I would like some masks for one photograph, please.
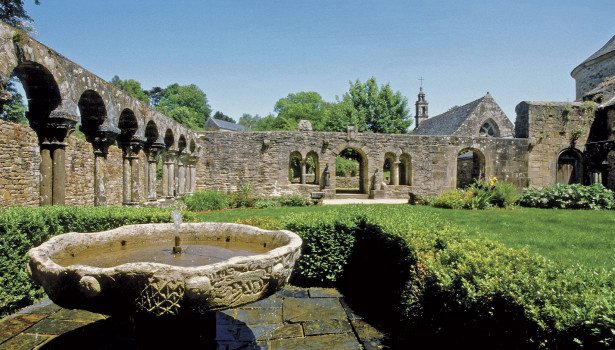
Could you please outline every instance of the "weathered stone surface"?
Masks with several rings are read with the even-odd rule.
[[[309,296],[312,298],[341,298],[342,296],[340,292],[336,289],[332,288],[309,288]]]
[[[211,310],[233,307],[257,300],[282,287],[287,281],[300,252],[301,238],[290,231],[268,231],[245,225],[221,223],[184,223],[176,229],[173,224],[151,224],[127,226],[99,233],[70,233],[53,237],[47,242],[29,251],[30,267],[33,279],[42,285],[52,300],[61,306],[88,310],[109,314],[124,314],[141,313],[158,316],[167,316],[188,313],[202,313]],[[175,236],[180,236],[183,240],[202,241],[251,242],[272,249],[265,253],[231,258],[217,263],[191,267],[174,266],[150,262],[139,262],[104,268],[82,265],[59,266],[51,258],[61,261],[62,257],[74,255],[85,249],[106,246],[138,245],[142,242],[172,242]],[[249,322],[257,312],[247,309],[232,315],[233,319]],[[99,292],[93,295],[90,288],[83,288],[83,280],[88,276],[97,282]],[[270,313],[258,315],[271,315],[270,323],[281,322],[282,315],[279,308],[270,308]],[[203,282],[207,278],[207,288],[195,281]]]
[[[19,334],[13,338],[1,344],[0,345],[0,350],[29,350],[33,349],[46,341],[52,337],[50,335],[36,334]]]
[[[302,338],[296,338],[275,340],[268,342],[268,349],[277,350],[298,350],[325,349],[348,350],[357,350],[361,349],[361,346],[353,335],[349,333],[343,333],[341,334],[336,334],[315,336]]]
[[[338,299],[332,298],[304,299],[302,298],[286,298],[283,304],[284,320],[291,322],[300,322],[318,320],[341,319],[346,318],[346,314]]]
[[[304,331],[306,336],[343,333],[352,332],[352,328],[350,322],[346,319],[330,319],[322,321],[324,320],[309,321],[304,323]]]
[[[48,316],[44,314],[23,314],[17,316],[5,319],[0,323],[0,343],[1,343],[14,336],[20,333],[24,330],[30,327]]]

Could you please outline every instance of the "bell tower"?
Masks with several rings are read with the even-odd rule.
[[[415,119],[415,130],[420,124],[420,123],[428,119],[428,103],[425,99],[425,94],[422,87],[422,77],[421,80],[421,85],[420,90],[418,95],[418,99],[415,104],[416,108]]]

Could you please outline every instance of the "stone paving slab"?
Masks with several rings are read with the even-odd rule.
[[[188,348],[231,350],[238,349],[360,349],[364,350],[384,349],[385,335],[373,327],[351,310],[338,290],[325,288],[303,288],[288,286],[269,297],[256,302],[202,316],[188,317],[180,319],[138,318],[111,317],[82,310],[62,309],[47,299],[0,321],[0,350],[7,349],[29,350],[34,349],[138,349],[161,348]]]

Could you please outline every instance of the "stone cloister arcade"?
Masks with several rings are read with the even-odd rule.
[[[40,205],[65,204],[66,182],[66,152],[68,136],[78,127],[92,147],[94,163],[93,170],[94,205],[107,205],[107,176],[107,157],[110,147],[119,147],[122,151],[122,203],[126,205],[136,205],[144,201],[154,202],[159,199],[171,198],[194,192],[196,180],[197,146],[195,133],[145,105],[33,39],[17,35],[13,28],[0,22],[0,36],[2,48],[0,62],[0,77],[3,87],[12,75],[17,76],[22,84],[28,101],[27,117],[31,128],[36,132],[40,149]],[[162,198],[156,192],[156,166],[162,157]]]

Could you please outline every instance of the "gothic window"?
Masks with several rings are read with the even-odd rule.
[[[497,133],[496,129],[493,125],[493,124],[489,122],[485,122],[481,127],[479,132],[480,136],[492,137],[496,137],[500,136]]]

